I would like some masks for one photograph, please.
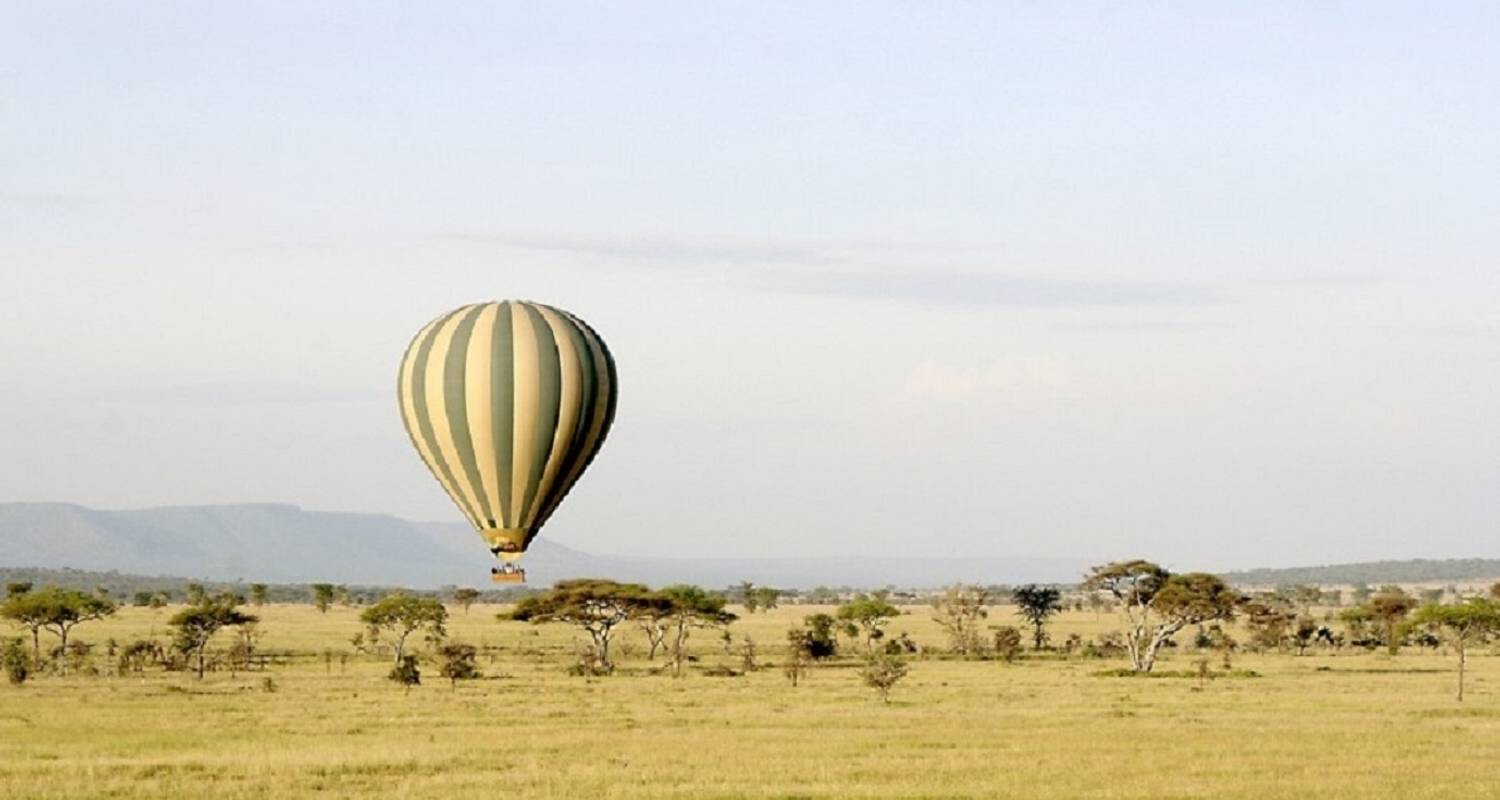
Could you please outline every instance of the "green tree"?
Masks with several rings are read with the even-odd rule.
[[[800,647],[805,650],[811,659],[819,661],[831,658],[837,654],[838,644],[836,636],[837,620],[832,616],[821,612],[804,617],[804,627],[799,632],[801,636]]]
[[[624,584],[605,579],[576,579],[559,582],[547,591],[523,598],[511,613],[502,617],[536,624],[558,622],[579,627],[590,636],[590,669],[598,675],[614,671],[609,649],[616,628],[627,621],[639,618],[648,611],[660,608],[663,602],[659,595],[640,584]]]
[[[238,608],[238,598],[228,593],[216,597],[204,599],[201,603],[185,608],[174,614],[167,624],[174,629],[174,645],[181,652],[194,659],[196,676],[201,680],[204,676],[207,647],[215,634],[223,628],[258,623],[258,617],[241,612]]]
[[[6,595],[7,599],[17,597],[28,593],[33,589],[33,585],[30,581],[7,582],[6,589]]]
[[[66,654],[69,635],[73,628],[82,623],[107,617],[116,611],[115,604],[91,594],[76,590],[49,587],[9,597],[0,609],[0,616],[16,623],[31,633],[33,642],[33,656],[37,664],[42,662],[39,644],[39,631],[46,630],[58,636],[60,641],[59,649]]]
[[[132,596],[132,605],[136,607],[149,607],[154,593],[147,591],[136,591]]]
[[[1023,645],[1021,631],[1013,625],[997,626],[994,630],[994,649],[997,657],[1007,662],[1013,662],[1021,653]]]
[[[326,613],[334,602],[336,589],[334,585],[329,583],[315,583],[310,586],[312,597],[312,601],[316,608],[322,613]]]
[[[469,612],[470,606],[479,599],[480,594],[476,589],[469,587],[462,587],[457,589],[453,593],[453,601],[462,608],[465,614]]]
[[[759,606],[759,598],[754,583],[747,581],[742,581],[731,588],[732,596],[740,602],[748,613],[755,613]]]
[[[753,590],[753,595],[755,599],[755,603],[759,610],[766,611],[776,609],[779,605],[780,590],[770,587],[758,587]]]
[[[1351,588],[1350,595],[1355,605],[1362,605],[1370,598],[1372,591],[1369,586],[1363,583],[1356,583]]]
[[[1038,650],[1043,648],[1047,638],[1044,627],[1047,619],[1062,610],[1061,593],[1057,588],[1027,584],[1012,591],[1012,599],[1017,607],[1017,613],[1031,625],[1033,630],[1033,649]]]
[[[1310,615],[1314,606],[1318,605],[1322,600],[1324,594],[1320,586],[1303,584],[1292,587],[1292,599],[1298,607],[1303,615]]]
[[[268,600],[268,588],[267,584],[261,583],[252,583],[250,586],[250,600],[253,605],[257,607],[261,607],[265,605]]]
[[[1252,642],[1262,650],[1279,649],[1283,646],[1297,617],[1296,611],[1277,598],[1267,597],[1244,603],[1242,607],[1245,625]]]
[[[1485,598],[1472,598],[1464,602],[1448,605],[1433,604],[1422,607],[1413,617],[1413,623],[1434,629],[1447,640],[1454,649],[1458,658],[1457,700],[1462,702],[1464,698],[1466,659],[1467,650],[1470,645],[1482,641],[1500,630],[1500,604]]]
[[[871,595],[857,594],[852,600],[838,607],[835,618],[844,625],[846,633],[853,638],[863,635],[866,654],[873,653],[875,641],[884,636],[884,627],[891,619],[900,616],[901,611],[887,601],[883,593]]]
[[[435,598],[416,596],[401,591],[386,597],[365,609],[359,619],[372,629],[391,632],[394,637],[394,659],[398,668],[405,654],[405,643],[412,632],[426,629],[432,637],[440,637],[446,634],[447,613],[442,603]]]
[[[906,662],[901,656],[881,653],[868,655],[860,672],[862,681],[868,686],[876,690],[883,703],[888,704],[890,692],[895,685],[907,675],[908,669]]]
[[[477,648],[469,643],[449,642],[438,648],[437,653],[440,663],[440,674],[450,680],[451,687],[455,689],[458,681],[476,679],[482,676],[477,666]]]
[[[400,657],[387,677],[391,680],[405,687],[408,692],[412,686],[420,685],[420,672],[415,655],[405,655]]]
[[[1163,645],[1182,628],[1215,620],[1231,620],[1240,599],[1222,579],[1207,573],[1189,573],[1174,575],[1154,563],[1138,559],[1102,565],[1093,569],[1082,585],[1085,590],[1104,590],[1113,595],[1123,608],[1129,625],[1125,641],[1133,669],[1139,672],[1150,672]]]
[[[208,595],[205,587],[201,583],[191,582],[186,585],[185,591],[186,601],[189,605],[203,605],[208,599]]]
[[[1418,606],[1416,599],[1406,594],[1399,587],[1387,586],[1370,598],[1367,605],[1372,616],[1382,628],[1383,639],[1389,653],[1396,656],[1402,643],[1403,635],[1403,624],[1409,613]]]
[[[10,684],[18,686],[24,683],[30,676],[32,665],[32,659],[25,649],[23,640],[19,638],[7,638],[0,646],[0,667],[5,673]]]
[[[644,615],[659,619],[665,636],[671,636],[669,651],[672,659],[674,675],[680,676],[687,657],[686,644],[692,630],[722,628],[736,621],[737,616],[726,609],[727,600],[723,596],[694,585],[678,584],[665,587],[658,592],[655,601],[640,609]]]

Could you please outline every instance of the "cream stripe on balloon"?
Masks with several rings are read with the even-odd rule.
[[[488,508],[489,519],[501,524],[500,481],[494,455],[491,375],[494,340],[493,324],[499,307],[488,303],[477,317],[466,355],[465,368],[466,410],[470,436],[481,482],[479,489]]]
[[[532,445],[535,435],[540,399],[540,368],[537,349],[538,343],[530,316],[518,303],[513,306],[512,320],[514,348],[514,419],[511,474],[512,490],[511,516],[519,527],[526,516],[523,506],[527,485],[535,456]]]

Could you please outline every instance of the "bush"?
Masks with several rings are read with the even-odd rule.
[[[916,642],[906,633],[903,632],[894,638],[888,640],[884,643],[883,650],[887,655],[895,655],[914,654],[918,653],[920,649]]]
[[[437,652],[441,661],[440,674],[449,680],[454,689],[458,681],[476,679],[482,676],[476,665],[477,651],[475,646],[457,642],[450,642],[440,647]]]
[[[906,663],[901,657],[884,654],[876,654],[867,659],[861,671],[861,677],[864,683],[877,691],[883,703],[889,703],[889,691],[902,679],[906,676],[908,669]]]
[[[3,669],[9,682],[14,685],[21,686],[31,675],[31,656],[21,638],[14,638],[4,642],[0,647],[0,665]]]
[[[161,645],[157,641],[141,639],[130,643],[120,649],[117,659],[117,673],[122,674],[129,672],[141,673],[147,664],[161,664],[165,659],[165,654]]]
[[[819,613],[808,616],[804,620],[805,630],[795,632],[800,636],[800,644],[794,642],[794,646],[800,646],[812,660],[824,660],[837,655],[836,620],[828,614]]]
[[[1020,654],[1023,648],[1021,631],[1015,626],[1006,625],[994,628],[994,647],[996,657],[1008,662],[1013,662]]]
[[[389,679],[408,688],[420,684],[420,672],[417,665],[417,658],[413,655],[404,655],[388,674]]]

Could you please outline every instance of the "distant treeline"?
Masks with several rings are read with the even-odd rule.
[[[1419,559],[1276,569],[1259,569],[1227,573],[1223,577],[1231,583],[1241,585],[1332,584],[1369,584],[1439,582],[1490,580],[1500,577],[1500,559],[1471,558],[1438,560]]]
[[[170,603],[184,602],[188,598],[190,585],[200,587],[210,595],[226,591],[248,598],[253,581],[230,582],[197,580],[171,576],[142,576],[111,571],[101,572],[64,568],[0,567],[0,586],[12,583],[29,583],[35,586],[53,586],[105,594],[117,602],[129,605],[138,597],[161,595]],[[339,599],[360,604],[375,602],[398,591],[420,596],[450,598],[458,587],[451,586],[433,590],[411,590],[403,587],[385,586],[346,585],[337,587]],[[266,600],[273,603],[308,603],[313,595],[313,583],[266,583]],[[509,603],[529,594],[533,591],[524,586],[479,591],[478,602]]]

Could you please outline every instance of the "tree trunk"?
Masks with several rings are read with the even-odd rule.
[[[674,677],[680,677],[682,672],[682,666],[685,656],[684,647],[687,636],[686,622],[679,621],[677,625],[677,630],[672,653],[674,665]]]
[[[1457,701],[1462,702],[1464,698],[1464,686],[1466,659],[1466,651],[1463,643],[1461,640],[1457,646],[1459,659],[1458,678]]]
[[[204,676],[205,666],[205,654],[207,641],[197,647],[196,662],[196,675],[198,680],[202,680]]]
[[[1180,630],[1184,626],[1175,624],[1169,624],[1160,626],[1152,636],[1148,647],[1141,657],[1141,665],[1137,667],[1137,671],[1148,673],[1152,671],[1160,648],[1170,637]]]

